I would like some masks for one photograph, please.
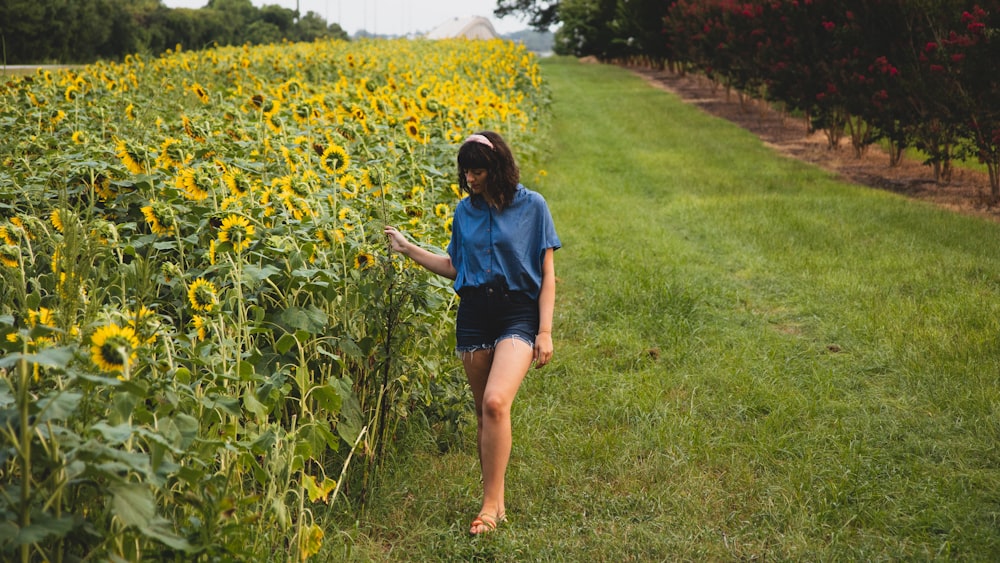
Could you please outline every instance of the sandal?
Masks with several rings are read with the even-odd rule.
[[[506,520],[505,514],[499,514],[494,516],[484,512],[477,515],[477,516],[470,524],[470,535],[477,535],[495,531],[498,525]],[[478,527],[485,527],[486,529],[477,533],[471,531],[471,528],[475,528]]]

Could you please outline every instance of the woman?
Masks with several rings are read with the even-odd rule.
[[[504,482],[512,441],[510,413],[512,402],[532,362],[537,369],[550,362],[553,353],[552,326],[555,292],[553,252],[561,246],[545,198],[519,184],[519,171],[508,144],[496,132],[484,131],[468,137],[457,152],[459,185],[470,196],[457,204],[447,256],[434,254],[412,243],[394,227],[384,228],[393,248],[432,272],[454,280],[454,288],[460,297],[456,326],[456,350],[461,358],[474,399],[477,422],[477,442],[483,482],[483,507],[470,525],[471,535],[492,531],[505,519]]]

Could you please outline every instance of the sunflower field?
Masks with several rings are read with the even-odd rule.
[[[186,51],[179,48],[153,60],[135,56],[76,69],[5,78],[0,87],[0,499],[0,552],[5,560],[306,559],[321,550],[326,533],[316,511],[339,498],[362,501],[399,421],[419,410],[430,420],[453,420],[464,381],[452,360],[451,309],[455,303],[448,284],[390,254],[381,227],[396,224],[428,248],[443,248],[448,242],[452,210],[459,199],[454,156],[463,137],[480,128],[501,131],[527,160],[549,99],[534,56],[508,41],[391,41],[305,43]]]

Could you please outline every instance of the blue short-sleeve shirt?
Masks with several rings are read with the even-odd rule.
[[[544,256],[547,249],[561,247],[551,214],[542,195],[518,184],[512,202],[501,212],[488,205],[480,195],[473,195],[460,201],[456,209],[452,226],[452,235],[447,250],[457,274],[454,284],[456,293],[465,287],[476,287],[503,281],[512,290],[525,292],[536,300],[541,289]]]

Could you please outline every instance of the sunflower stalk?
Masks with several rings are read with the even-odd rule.
[[[17,404],[20,418],[19,422],[21,433],[17,447],[21,463],[21,497],[18,509],[18,525],[20,529],[26,529],[31,523],[31,477],[32,472],[31,445],[31,434],[33,429],[29,419],[30,399],[28,389],[30,377],[27,359],[22,357],[18,363],[19,379],[19,385],[17,391]],[[20,545],[21,563],[28,563],[30,559],[30,544],[25,542]],[[27,340],[26,338],[22,353],[28,355]]]

